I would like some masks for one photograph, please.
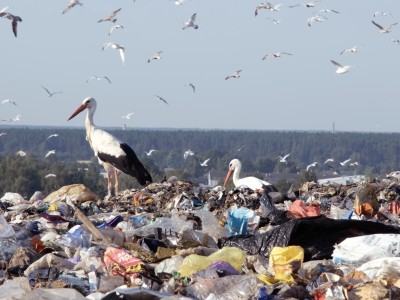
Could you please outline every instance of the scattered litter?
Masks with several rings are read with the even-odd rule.
[[[37,191],[29,201],[17,194],[7,192],[0,200],[0,299],[91,299],[95,300],[122,299],[205,299],[209,300],[236,299],[376,299],[400,297],[400,229],[399,225],[400,189],[397,179],[385,179],[380,182],[350,182],[346,184],[326,183],[306,183],[297,190],[293,188],[286,194],[279,193],[271,185],[263,191],[255,191],[242,187],[229,191],[221,187],[211,189],[175,179],[159,183],[153,183],[140,190],[126,190],[113,198],[101,200],[83,185],[66,186],[46,196]]]

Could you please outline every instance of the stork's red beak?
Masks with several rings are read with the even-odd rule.
[[[227,183],[232,175],[233,171],[230,169],[229,168],[225,178],[224,183],[224,187],[226,187]]]
[[[68,121],[75,117],[77,115],[81,112],[87,108],[87,105],[83,104],[79,106],[75,111],[68,119]]]

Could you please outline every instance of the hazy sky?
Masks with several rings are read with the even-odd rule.
[[[127,123],[129,127],[220,128],[229,129],[287,129],[308,130],[329,129],[334,120],[338,130],[375,131],[400,131],[399,113],[400,107],[400,45],[392,43],[391,39],[400,39],[400,25],[394,28],[392,33],[382,35],[371,23],[373,13],[377,10],[391,12],[394,16],[376,17],[376,21],[384,25],[400,21],[400,0],[323,0],[314,8],[288,8],[297,1],[282,0],[283,6],[279,12],[261,11],[258,17],[254,17],[255,6],[262,1],[244,0],[187,0],[183,6],[176,6],[172,0],[137,0],[135,4],[130,0],[82,0],[85,6],[74,8],[64,15],[60,14],[69,0],[0,0],[0,7],[9,6],[9,12],[21,16],[23,21],[19,26],[19,37],[15,40],[8,20],[0,19],[1,82],[0,100],[10,98],[18,102],[18,107],[0,104],[0,119],[10,118],[19,113],[23,116],[19,124],[69,126],[83,126],[83,116],[66,123],[66,119],[86,95],[95,97],[98,103],[95,119],[98,126],[121,126],[125,121],[120,117],[130,111],[136,114]],[[122,6],[118,22],[126,27],[116,32],[110,37],[106,35],[112,23],[97,23],[97,20]],[[306,20],[323,8],[336,9],[340,14],[327,14],[328,20],[308,28]],[[111,49],[102,52],[101,47],[105,41],[114,41],[126,47],[126,64],[122,65],[117,52]],[[330,58],[352,66],[350,73],[337,76]],[[196,11],[199,30],[182,30],[182,24]],[[274,60],[260,60],[267,52],[285,51],[295,54]],[[109,76],[114,81],[111,85],[103,81],[84,82],[93,74]],[[52,90],[63,90],[63,94],[49,99],[42,89],[41,84]],[[158,50],[164,51],[162,60],[147,64],[146,59]],[[358,45],[360,53],[340,56],[340,50]],[[242,78],[225,81],[224,77],[238,69],[243,69]],[[169,100],[168,106],[155,99],[156,94]],[[195,95],[187,85],[191,81],[198,87]],[[282,23],[275,26],[269,18],[279,19]]]

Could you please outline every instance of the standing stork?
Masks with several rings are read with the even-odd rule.
[[[93,117],[96,110],[97,104],[94,98],[90,97],[86,97],[82,103],[68,119],[68,122],[70,120],[86,109],[87,109],[87,112],[85,120],[86,138],[99,161],[99,162],[105,169],[107,174],[108,188],[108,197],[112,196],[112,186],[114,180],[114,189],[115,195],[117,195],[119,184],[118,179],[119,171],[123,172],[131,176],[136,178],[141,185],[145,185],[152,182],[151,176],[140,161],[130,146],[125,143],[122,143],[116,138],[107,132],[96,127],[93,121]]]
[[[225,188],[231,176],[233,175],[233,182],[236,188],[237,187],[244,186],[254,191],[262,190],[264,186],[269,186],[272,184],[270,183],[255,177],[250,176],[252,177],[239,178],[242,166],[241,162],[237,159],[233,159],[229,164],[229,166],[227,174],[224,181],[224,186]]]

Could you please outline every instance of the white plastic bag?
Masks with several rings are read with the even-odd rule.
[[[396,257],[400,256],[400,234],[375,234],[371,235],[362,236],[346,239],[338,245],[336,245],[332,255],[334,263],[339,264],[347,264],[355,266],[359,266],[369,261],[384,257]]]
[[[8,192],[3,195],[3,196],[0,200],[2,202],[10,203],[13,205],[21,204],[26,202],[23,197],[20,194],[16,193],[12,193]]]
[[[385,257],[370,261],[360,266],[357,270],[362,272],[366,274],[371,280],[378,279],[382,279],[389,280],[395,278],[400,278],[400,257]]]
[[[9,225],[3,216],[4,215],[0,215],[0,239],[4,239],[13,238],[15,237],[15,232],[11,225]]]

